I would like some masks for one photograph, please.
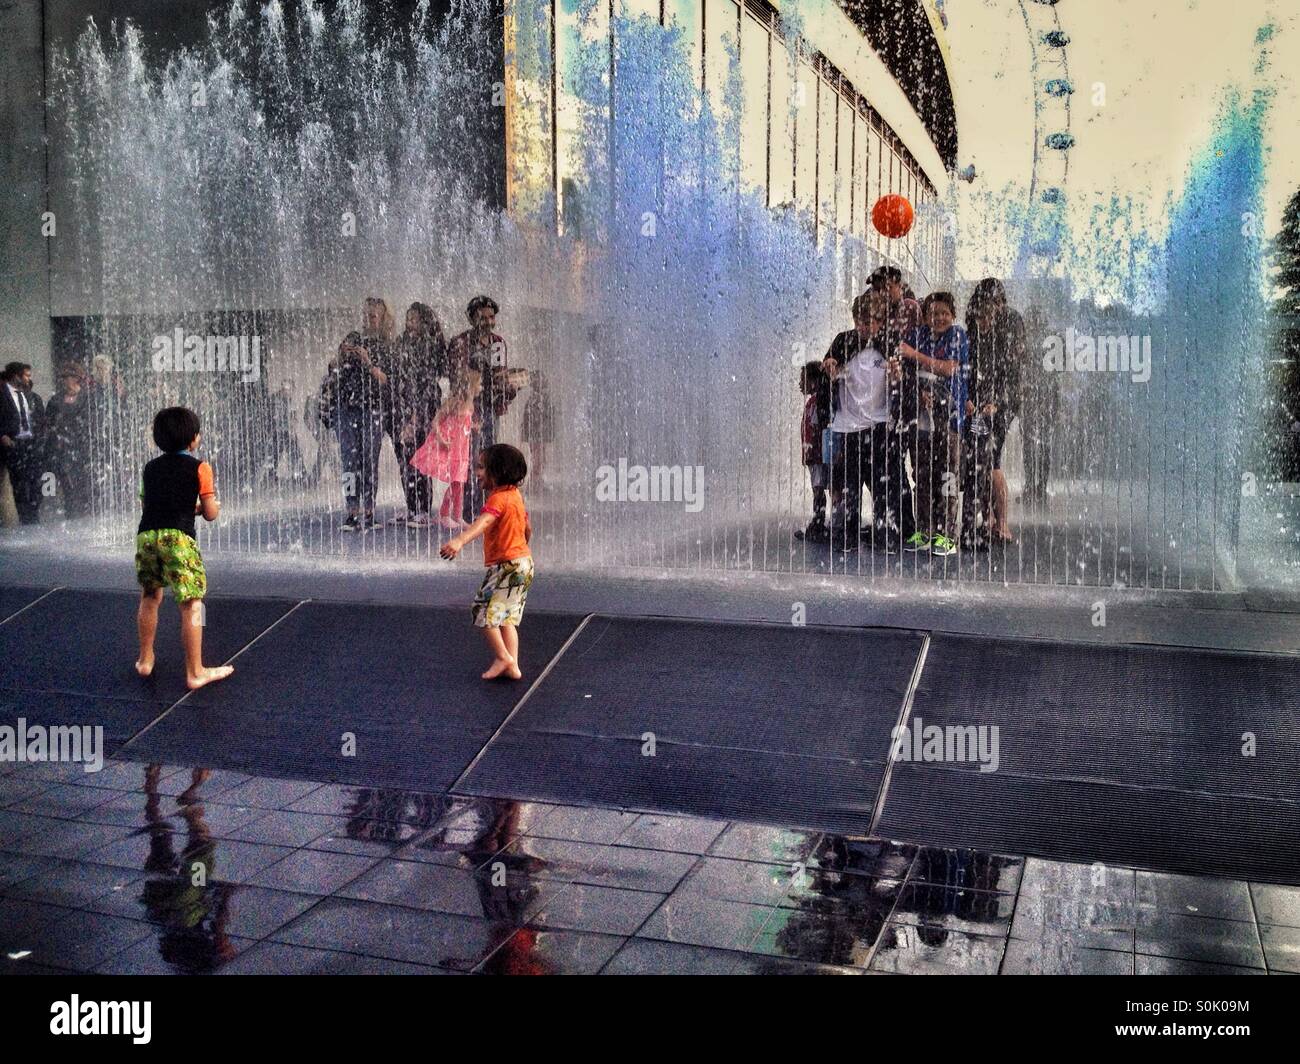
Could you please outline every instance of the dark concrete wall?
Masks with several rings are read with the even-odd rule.
[[[44,90],[42,0],[0,0],[0,161],[0,365],[13,359],[32,363],[40,391],[50,390],[49,337],[49,287],[47,242],[41,231],[41,215],[47,210]]]

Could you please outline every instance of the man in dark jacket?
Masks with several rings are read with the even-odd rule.
[[[0,461],[8,469],[16,506],[22,524],[38,524],[41,493],[42,436],[44,415],[43,403],[34,390],[31,365],[12,361],[5,367],[0,385]]]

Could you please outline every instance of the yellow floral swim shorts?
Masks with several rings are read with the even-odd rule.
[[[534,577],[533,558],[526,557],[498,563],[488,567],[483,581],[473,601],[472,610],[475,625],[479,627],[497,627],[507,624],[517,626],[521,623],[528,590]]]
[[[135,560],[137,579],[144,592],[152,592],[164,586],[170,587],[178,604],[205,597],[206,591],[206,573],[198,546],[194,539],[185,533],[173,528],[141,532],[137,535]]]

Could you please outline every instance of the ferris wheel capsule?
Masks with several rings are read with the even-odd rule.
[[[1046,32],[1043,36],[1044,43],[1057,48],[1064,48],[1069,45],[1070,39],[1068,35],[1059,29]]]
[[[1063,151],[1068,150],[1074,146],[1076,142],[1073,134],[1066,132],[1056,132],[1046,136],[1045,143],[1047,147]]]
[[[1074,90],[1072,85],[1069,81],[1064,79],[1055,78],[1047,81],[1044,87],[1047,94],[1054,97],[1063,97],[1072,94]]]

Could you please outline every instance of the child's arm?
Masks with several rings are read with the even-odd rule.
[[[449,448],[452,442],[443,431],[449,420],[449,416],[440,413],[436,420],[434,429],[438,443],[445,448]]]
[[[216,495],[212,467],[206,462],[201,462],[198,472],[199,480],[199,497],[196,509],[196,514],[201,514],[207,521],[212,522],[218,518],[220,511],[220,503]]]
[[[467,544],[485,533],[498,518],[495,514],[484,512],[466,529],[443,545],[440,550],[440,555],[444,558],[449,560],[454,559]]]
[[[899,346],[900,353],[903,357],[916,362],[919,366],[940,376],[947,377],[953,376],[958,368],[954,360],[934,358],[926,355],[906,342],[902,342]]]
[[[530,544],[532,532],[531,518],[529,514],[525,511],[525,542]]]

